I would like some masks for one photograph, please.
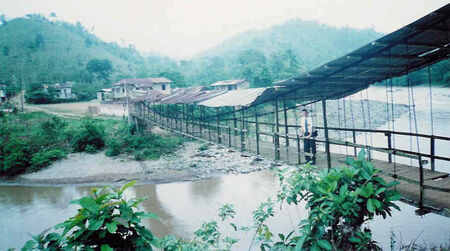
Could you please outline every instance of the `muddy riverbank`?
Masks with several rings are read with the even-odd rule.
[[[127,156],[121,156],[113,158],[106,156],[103,151],[95,154],[77,153],[69,154],[66,158],[58,161],[46,168],[36,172],[19,175],[13,178],[0,180],[2,185],[56,185],[75,184],[124,182],[130,180],[138,180],[142,183],[156,184],[214,178],[218,177],[224,174],[233,174],[248,173],[273,167],[274,163],[269,159],[258,159],[254,156],[249,154],[242,156],[240,152],[232,151],[220,146],[211,144],[207,145],[197,142],[185,142],[181,148],[172,154],[164,156],[157,160],[136,161]],[[207,149],[198,149],[202,146],[207,146]]]

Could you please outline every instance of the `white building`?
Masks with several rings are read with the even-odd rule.
[[[147,91],[154,90],[158,91],[162,94],[170,94],[171,90],[171,85],[172,81],[166,78],[135,78],[133,79],[123,79],[113,84],[112,93],[115,100],[127,97],[127,93],[128,91],[130,96],[135,96],[136,94],[149,92]]]
[[[106,102],[111,101],[113,97],[112,93],[112,89],[110,88],[104,88],[106,89],[101,89],[101,90],[97,92],[97,97],[98,101],[102,102]]]
[[[65,83],[58,83],[51,85],[43,85],[43,90],[46,92],[48,92],[48,88],[51,87],[53,87],[54,88],[56,93],[54,96],[55,98],[64,99],[72,98],[76,98],[76,95],[71,93],[72,83],[73,82],[67,82]]]
[[[6,85],[0,85],[0,102],[5,102],[6,100]]]
[[[215,90],[222,91],[235,90],[244,89],[248,89],[249,87],[249,83],[247,80],[243,79],[239,79],[235,80],[225,80],[216,82],[210,85],[212,86],[210,87],[214,87]]]

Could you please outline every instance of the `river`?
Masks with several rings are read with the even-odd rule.
[[[218,208],[225,203],[233,203],[237,212],[235,220],[240,225],[251,225],[251,211],[267,198],[275,196],[278,188],[278,181],[268,170],[247,174],[229,175],[214,179],[154,185],[144,184],[133,187],[127,192],[127,197],[150,197],[142,204],[143,210],[156,213],[161,219],[144,222],[158,237],[170,234],[187,238],[192,237],[194,231],[205,221],[218,220]],[[21,186],[0,186],[0,250],[12,247],[20,248],[30,237],[27,233],[38,234],[49,227],[61,222],[76,213],[77,205],[70,205],[69,202],[89,193],[90,186],[69,186],[55,187]],[[370,224],[375,238],[385,249],[389,249],[391,230],[404,245],[416,239],[418,243],[448,243],[450,239],[450,219],[436,214],[428,214],[424,216],[416,216],[414,212],[416,208],[398,201],[401,211],[395,211],[392,217],[385,220],[377,217]],[[450,123],[450,89],[433,88],[434,135],[450,136],[450,131],[446,128]],[[301,219],[306,217],[307,211],[300,205],[296,207],[283,207],[269,223],[274,233],[283,232],[288,234]],[[417,108],[416,113],[420,122],[418,128],[420,133],[429,133],[430,127],[428,88],[418,87],[415,90]],[[372,86],[369,90],[369,99],[385,101],[385,89]],[[394,95],[399,103],[407,104],[407,92],[405,88],[396,88]],[[252,236],[249,234],[237,236],[241,240],[236,250],[247,250]],[[408,128],[409,124],[408,113],[396,119],[396,128]],[[449,149],[449,142],[437,142],[437,153],[446,156],[445,149]],[[398,147],[409,149],[409,140],[399,138],[395,139]],[[437,170],[450,172],[449,164],[437,162]],[[232,235],[231,228],[221,225],[225,233]],[[357,139],[364,141],[366,135],[360,134]],[[425,141],[420,147],[426,152],[427,148]],[[373,154],[377,158],[386,158],[386,156]],[[346,151],[336,147],[333,151]],[[387,124],[380,128],[388,128]],[[374,143],[377,137],[373,137]],[[381,138],[379,144],[383,144]]]

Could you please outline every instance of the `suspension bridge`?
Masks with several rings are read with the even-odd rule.
[[[296,165],[305,163],[306,154],[303,149],[303,137],[300,133],[299,114],[302,109],[312,110],[319,135],[314,139],[318,145],[316,168],[327,168],[344,165],[346,158],[356,156],[361,148],[366,150],[370,159],[386,181],[399,180],[400,184],[395,187],[401,194],[404,200],[418,207],[417,214],[432,212],[450,216],[450,151],[439,155],[436,150],[437,145],[450,145],[450,137],[435,135],[433,129],[433,91],[431,73],[432,66],[440,61],[448,59],[450,54],[450,4],[441,8],[404,27],[337,59],[327,63],[303,75],[274,83],[272,87],[225,91],[206,90],[202,87],[181,88],[166,96],[154,91],[134,99],[127,98],[130,119],[138,126],[157,126],[201,141],[217,143],[242,152],[243,157],[254,155],[259,158],[263,157]],[[429,106],[431,133],[419,133],[419,127],[424,121],[417,121],[415,89],[412,84],[411,73],[421,70],[428,73]],[[367,88],[376,82],[385,89],[383,124],[387,129],[374,129],[374,120]],[[407,111],[409,122],[407,128],[401,128],[395,123],[398,117],[393,78],[399,78],[407,84]],[[409,148],[399,144],[398,140],[407,138]],[[377,153],[381,157],[372,157]],[[361,99],[356,99],[358,93]]]

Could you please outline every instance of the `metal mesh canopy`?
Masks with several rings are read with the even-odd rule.
[[[323,65],[306,74],[293,78],[275,83],[278,86],[288,87],[290,91],[284,97],[305,100],[333,99],[347,96],[366,88],[371,84],[393,77],[400,76],[412,71],[418,70],[429,65],[448,58],[450,51],[450,3],[441,8],[404,27],[358,49],[344,56]]]
[[[273,99],[277,97],[279,93],[275,88],[253,88],[249,89],[245,89],[228,91],[222,94],[202,102],[199,105],[211,107],[234,106],[250,106],[263,103]]]
[[[138,102],[146,101],[151,102],[158,102],[162,99],[168,95],[162,94],[161,93],[155,90],[148,90],[145,94],[131,99],[130,101],[135,103]]]
[[[180,88],[176,89],[173,94],[170,95],[166,97],[161,100],[161,103],[168,104],[172,104],[193,103],[197,103],[207,99],[212,98],[223,93],[223,91],[219,91],[205,90],[205,87],[199,86],[194,86],[196,87]]]

